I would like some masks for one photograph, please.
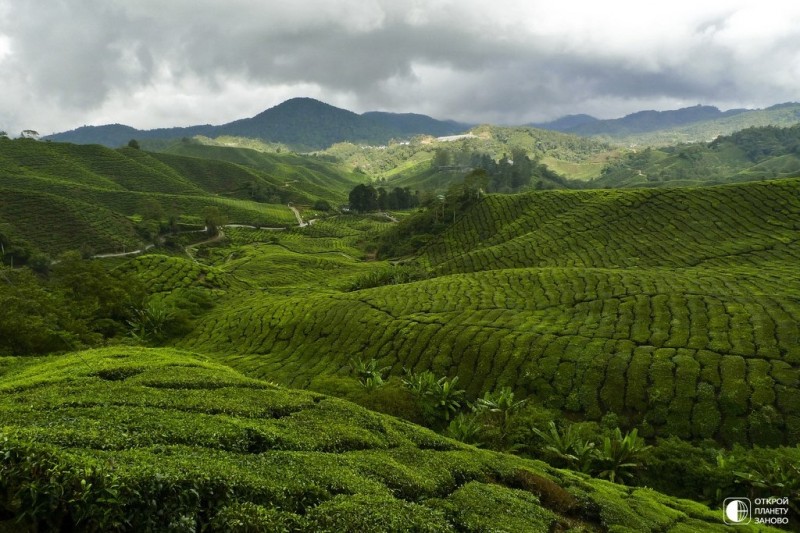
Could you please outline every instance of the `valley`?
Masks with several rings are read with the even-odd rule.
[[[119,147],[0,138],[0,507],[0,531],[75,530],[346,531],[725,531],[720,506],[728,496],[789,497],[793,521],[800,515],[800,228],[800,173],[797,164],[797,127],[749,129],[709,143],[634,150],[607,142],[534,128],[479,126],[460,138],[438,140],[430,134],[377,146],[310,136],[297,151],[254,137],[183,137]],[[355,208],[351,192],[364,184],[374,192],[374,208]],[[365,114],[347,119],[375,128],[392,118]],[[388,205],[398,189],[417,203],[408,210]],[[404,124],[433,124],[413,115]],[[462,134],[435,124],[441,134]]]

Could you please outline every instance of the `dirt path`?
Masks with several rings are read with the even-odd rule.
[[[290,203],[289,202],[288,207],[291,209],[295,216],[298,222],[299,227],[304,227],[308,225],[306,222],[304,222],[298,210]]]
[[[184,250],[189,258],[195,262],[198,262],[192,254],[190,250],[200,246],[213,243],[218,242],[225,238],[225,235],[222,228],[218,228],[218,231],[216,235],[206,240],[186,246]]]
[[[92,258],[99,258],[97,259],[106,258],[123,257],[143,253],[153,248],[156,244],[149,244],[143,248],[127,252],[113,253],[97,254],[92,256]]]

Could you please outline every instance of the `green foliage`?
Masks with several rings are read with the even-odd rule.
[[[492,528],[498,531],[545,530],[579,507],[569,493],[608,493],[604,483],[543,469],[542,463],[476,450],[402,421],[373,413],[343,401],[308,392],[285,389],[241,375],[230,368],[178,350],[114,347],[0,365],[0,509],[22,530],[116,530],[221,529],[235,531],[439,531]],[[638,521],[650,511],[621,494],[608,502],[598,497],[595,504],[606,523],[616,512]],[[682,511],[689,503],[662,498],[663,514],[672,513],[676,520],[701,520]],[[600,517],[588,518],[588,526],[600,527]],[[716,514],[704,519],[710,526],[718,519]]]
[[[476,414],[458,413],[449,423],[444,433],[446,436],[465,443],[479,446],[483,445],[481,436],[485,429],[484,425],[480,419]]]
[[[533,513],[529,512],[531,503],[538,503],[537,498],[528,492],[520,490],[505,490],[497,486],[478,482],[470,482],[461,487],[437,505],[451,518],[459,530],[470,531],[536,532],[549,531],[557,516],[548,510],[540,507]],[[506,512],[499,518],[491,509],[503,508]]]
[[[173,312],[161,301],[155,300],[151,300],[141,307],[134,307],[132,311],[132,316],[128,321],[131,337],[144,344],[156,343],[165,340],[168,324],[173,318]]]
[[[642,455],[650,448],[645,443],[644,439],[638,436],[638,430],[634,429],[624,434],[617,427],[612,435],[604,437],[602,445],[597,448],[598,472],[599,477],[608,479],[613,482],[624,482],[632,478],[635,470],[641,467]]]
[[[391,265],[379,270],[371,270],[358,278],[346,289],[352,291],[354,291],[382,286],[404,284],[429,278],[429,273],[418,264],[410,263],[404,263]]]
[[[508,387],[503,387],[499,390],[486,392],[483,397],[478,398],[473,408],[475,412],[491,430],[487,432],[491,437],[490,445],[493,449],[508,450],[514,447],[512,436],[514,417],[526,403],[526,399],[516,400],[513,390]]]
[[[800,136],[800,124],[785,128],[771,126],[743,129],[701,144],[690,144],[658,149],[646,149],[642,151],[634,151],[608,163],[603,169],[601,177],[594,182],[594,186],[607,187],[649,187],[667,185],[693,185],[753,181],[797,176],[800,171],[800,160],[797,156],[797,147]]]
[[[359,381],[359,382],[365,389],[370,390],[383,386],[385,381],[385,376],[391,367],[386,367],[378,368],[378,362],[374,359],[364,360],[356,357],[352,357],[349,363],[350,371]]]
[[[125,273],[108,271],[101,263],[82,259],[78,253],[66,254],[48,270],[48,278],[34,276],[29,269],[0,269],[0,329],[0,354],[27,355],[67,350],[94,345],[122,336],[126,332],[131,306],[143,298],[144,290],[135,278]]]
[[[565,467],[582,472],[588,473],[592,470],[593,462],[596,457],[595,443],[588,440],[581,434],[577,425],[568,425],[565,429],[560,431],[554,422],[550,421],[546,431],[535,427],[530,430],[539,438],[542,449],[547,457],[556,464]]]
[[[451,379],[444,377],[437,379],[431,371],[425,371],[417,373],[404,368],[405,374],[403,384],[416,398],[428,423],[432,425],[438,425],[443,422],[449,421],[451,417],[462,408],[465,390],[457,388],[458,376]]]

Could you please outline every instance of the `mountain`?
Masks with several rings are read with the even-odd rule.
[[[800,103],[787,102],[762,109],[732,109],[724,112],[715,107],[701,105],[669,111],[641,111],[618,119],[600,120],[584,115],[570,115],[551,122],[536,124],[537,127],[570,133],[578,135],[598,137],[604,140],[624,144],[663,146],[672,144],[709,141],[721,135],[728,135],[746,128],[760,126],[790,126],[800,122]]]
[[[576,114],[574,115],[568,115],[549,122],[541,123],[532,123],[531,126],[538,128],[566,132],[571,132],[579,128],[598,122],[603,122],[592,116],[585,114]]]
[[[656,131],[698,122],[712,120],[736,115],[748,111],[744,109],[734,109],[723,112],[716,107],[699,105],[676,110],[660,111],[649,110],[633,113],[618,119],[599,120],[587,115],[571,115],[552,122],[534,125],[537,127],[588,136],[595,135],[606,135],[617,136]]]
[[[383,127],[403,133],[407,135],[412,135],[423,132],[429,135],[438,136],[447,136],[463,132],[469,129],[470,125],[448,120],[444,121],[437,120],[425,115],[410,113],[405,113],[401,114],[384,112],[366,112],[362,116]]]
[[[350,111],[338,108],[311,98],[292,98],[255,116],[216,126],[209,125],[141,130],[118,124],[99,126],[87,126],[45,137],[46,140],[84,144],[100,144],[112,147],[124,145],[131,139],[170,139],[200,135],[209,137],[228,136],[255,138],[270,142],[283,143],[302,150],[323,149],[337,142],[350,142],[372,144],[385,144],[393,138],[407,138],[417,134],[436,135],[449,135],[463,132],[469,125],[448,121],[440,121],[424,115],[370,112],[360,115]]]

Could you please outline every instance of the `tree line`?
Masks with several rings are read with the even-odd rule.
[[[505,152],[500,159],[496,160],[488,154],[477,151],[455,150],[439,148],[435,153],[431,163],[432,169],[441,170],[461,169],[469,172],[482,171],[486,177],[483,189],[487,192],[511,193],[518,192],[527,188],[533,183],[535,188],[544,188],[555,185],[567,187],[567,183],[565,179],[551,170],[537,159],[531,159],[525,150],[518,148],[513,148],[510,155]]]
[[[402,209],[410,209],[418,206],[420,202],[418,192],[412,193],[408,187],[404,188],[396,187],[389,191],[383,187],[376,188],[371,185],[359,184],[349,194],[349,204],[351,209],[360,213],[389,210]]]

